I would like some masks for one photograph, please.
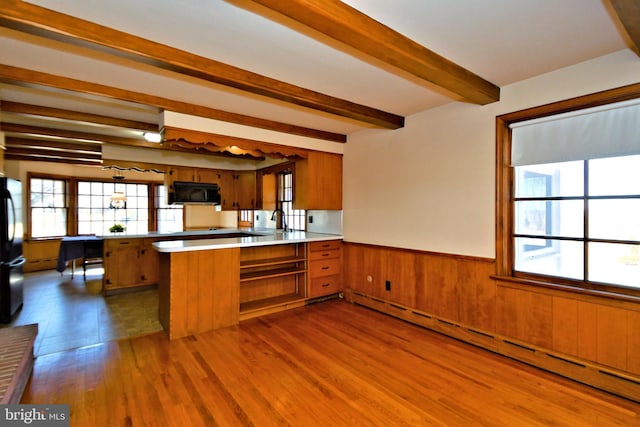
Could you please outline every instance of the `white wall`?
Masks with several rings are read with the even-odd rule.
[[[502,114],[634,83],[640,82],[640,60],[630,49],[619,52],[504,87],[501,91],[501,101],[485,106],[479,106],[455,102],[408,117],[404,128],[396,130],[366,130],[349,136],[344,152],[343,232],[346,241],[484,257],[495,258],[495,117]]]

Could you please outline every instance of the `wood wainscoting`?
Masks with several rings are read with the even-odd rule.
[[[495,263],[492,259],[436,253],[344,242],[344,273],[345,299],[391,315],[582,382],[640,402],[640,304],[632,302],[493,279]]]

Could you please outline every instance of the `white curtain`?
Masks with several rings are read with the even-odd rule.
[[[633,100],[565,113],[548,117],[510,124],[512,131],[512,146],[511,165],[516,166],[550,163],[640,154],[640,99]]]

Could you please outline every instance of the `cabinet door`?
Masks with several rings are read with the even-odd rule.
[[[269,210],[276,210],[277,184],[277,175],[274,173],[258,173],[256,181],[257,187],[259,187],[257,191],[259,199],[257,206],[258,209]]]
[[[159,281],[159,253],[151,246],[155,239],[144,239],[142,246],[140,248],[139,258],[141,267],[140,278],[141,282],[145,284],[157,284]]]
[[[256,185],[255,172],[248,171],[246,172],[238,172],[235,174],[236,188],[236,209],[256,209]]]
[[[235,187],[236,181],[234,177],[234,173],[231,171],[224,171],[221,173],[220,186],[221,201],[220,205],[223,210],[232,210],[236,209],[236,194],[235,196],[236,191]]]
[[[124,288],[139,285],[141,281],[141,265],[139,255],[141,245],[138,239],[110,239],[105,242],[103,287],[106,291],[110,290]]]
[[[307,159],[296,161],[294,175],[295,180],[293,205],[295,209],[320,210],[342,210],[342,155],[330,153],[310,151]]]
[[[211,169],[198,169],[196,176],[197,182],[217,184],[220,185],[220,181],[221,175],[219,171]]]

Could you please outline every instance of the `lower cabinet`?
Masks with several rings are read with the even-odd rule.
[[[103,291],[107,293],[118,290],[141,286],[157,284],[159,280],[159,267],[158,254],[152,247],[152,243],[158,239],[122,238],[124,239],[105,239],[103,260],[104,264]]]
[[[312,298],[334,294],[342,290],[342,240],[330,240],[332,241],[311,242],[309,245],[309,284],[308,297]]]

